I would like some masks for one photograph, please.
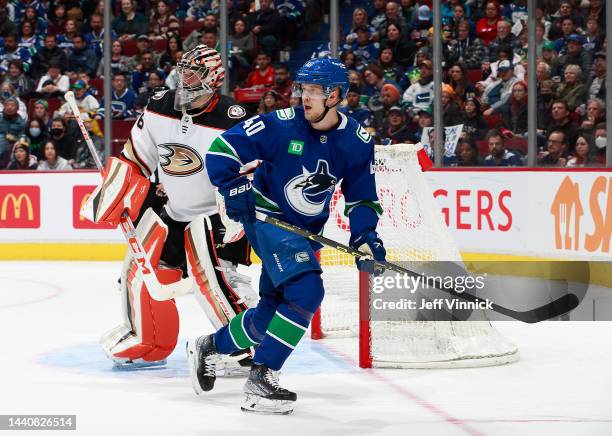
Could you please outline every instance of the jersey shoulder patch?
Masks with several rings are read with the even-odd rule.
[[[245,117],[246,115],[246,109],[239,105],[233,105],[228,108],[227,112],[227,116],[230,118],[235,119],[241,119]]]
[[[294,118],[295,118],[295,111],[292,107],[288,107],[290,108],[279,109],[275,111],[277,118],[281,120],[290,120]]]
[[[173,90],[161,89],[153,94],[149,99],[146,109],[153,112],[163,115],[175,118],[179,118],[180,117],[174,109],[174,101],[175,91]]]
[[[372,138],[369,132],[359,123],[357,123],[357,128],[356,133],[357,137],[365,143],[369,143],[370,142]]]

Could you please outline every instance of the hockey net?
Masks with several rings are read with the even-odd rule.
[[[320,254],[326,294],[320,311],[313,320],[311,334],[313,339],[360,336],[360,367],[432,368],[489,366],[508,363],[518,359],[518,351],[515,345],[505,338],[487,321],[373,321],[370,315],[371,280],[368,275],[358,273],[353,257],[330,248],[324,248]],[[417,146],[404,144],[377,147],[374,168],[379,199],[384,210],[377,230],[386,247],[388,261],[400,262],[413,261],[448,261],[461,262],[461,256],[442,219],[442,214],[422,173],[417,158]],[[344,213],[344,198],[337,189],[330,204],[330,217],[323,233],[327,237],[346,244],[350,235],[348,220]]]

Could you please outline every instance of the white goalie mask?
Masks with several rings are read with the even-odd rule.
[[[186,52],[177,64],[178,85],[176,90],[174,106],[177,111],[183,111],[200,108],[206,105],[215,93],[217,89],[222,86],[225,74],[220,54],[215,50],[204,45],[199,45],[187,52]]]

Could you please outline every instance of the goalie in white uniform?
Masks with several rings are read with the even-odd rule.
[[[172,283],[191,275],[195,295],[215,329],[227,324],[230,319],[256,302],[257,296],[250,286],[250,280],[236,272],[236,264],[250,265],[250,246],[239,225],[220,217],[216,202],[215,189],[210,182],[204,163],[205,153],[216,136],[244,119],[247,111],[229,98],[217,93],[223,82],[224,74],[219,53],[202,44],[184,54],[177,67],[179,85],[177,90],[161,91],[152,96],[144,112],[134,125],[120,157],[110,159],[102,185],[96,190],[84,207],[83,214],[96,222],[118,223],[121,213],[127,210],[133,221],[138,217],[149,186],[149,178],[156,168],[169,200],[158,214],[149,207],[140,217],[136,231],[148,253],[157,278],[163,284]],[[152,298],[137,272],[137,267],[129,253],[123,267],[121,282],[123,323],[103,336],[101,341],[106,353],[119,367],[128,368],[163,364],[176,345],[179,329],[179,317],[174,299],[159,301]],[[250,364],[247,355],[242,354],[234,360],[242,359],[245,366]],[[230,223],[226,229],[222,221]]]

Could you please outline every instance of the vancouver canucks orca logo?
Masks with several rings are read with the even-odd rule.
[[[163,144],[159,144],[160,165],[165,174],[182,177],[197,173],[203,169],[203,160],[197,151],[187,145],[175,143],[167,143]]]
[[[303,173],[293,178],[285,185],[284,190],[286,198],[290,206],[296,211],[304,215],[311,216],[315,216],[321,214],[324,208],[326,201],[334,191],[337,181],[336,177],[330,174],[328,161],[323,160],[318,160],[317,167],[315,171],[311,173],[304,167],[302,167]]]

